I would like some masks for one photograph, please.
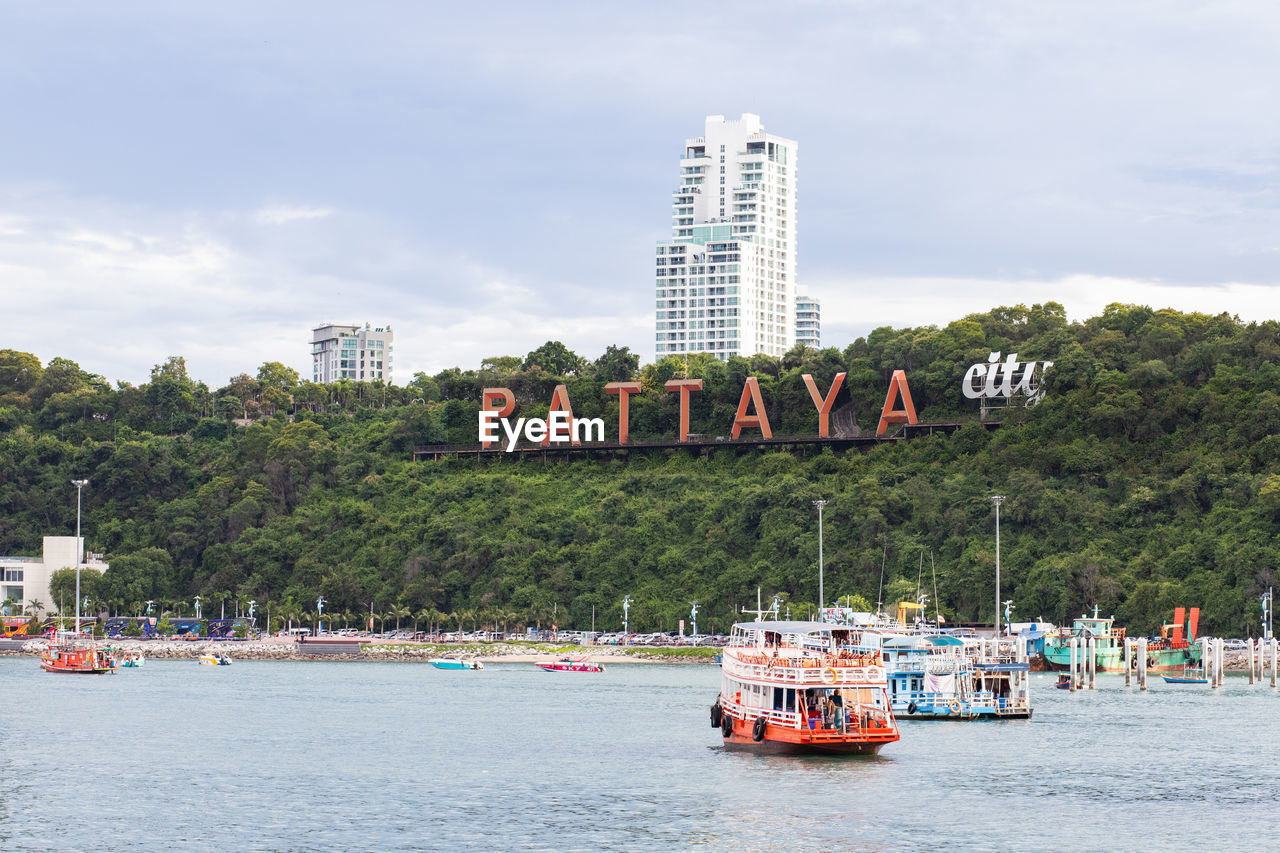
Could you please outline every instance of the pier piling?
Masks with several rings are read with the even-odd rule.
[[[1075,692],[1077,685],[1077,656],[1078,638],[1072,638],[1069,642],[1069,651],[1070,655],[1069,662],[1069,692]]]
[[[1090,638],[1088,642],[1087,667],[1088,689],[1092,690],[1096,689],[1097,653],[1097,638]]]
[[[1211,642],[1209,637],[1201,637],[1200,642],[1202,651],[1201,662],[1201,677],[1209,680],[1212,671]]]
[[[1147,641],[1145,637],[1137,640],[1138,668],[1138,678],[1140,690],[1146,691],[1147,687]]]
[[[1276,639],[1272,638],[1270,641],[1271,659],[1270,667],[1271,665],[1270,686],[1274,689],[1277,685],[1277,650],[1280,645]]]
[[[1247,639],[1248,669],[1248,684],[1252,686],[1255,682],[1255,646],[1253,638]]]
[[[1131,669],[1133,657],[1132,652],[1132,640],[1126,637],[1123,641],[1123,663],[1125,682],[1126,687],[1131,686]]]

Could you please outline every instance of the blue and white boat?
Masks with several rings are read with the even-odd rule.
[[[456,655],[450,655],[445,657],[432,659],[428,662],[435,668],[450,670],[478,670],[483,668],[483,664],[477,660],[468,660]]]
[[[1029,686],[1029,663],[1015,654],[1001,654],[990,641],[965,644],[960,638],[943,634],[888,634],[881,634],[881,649],[888,680],[891,706],[898,719],[954,719],[958,720],[1028,718],[1032,715]]]

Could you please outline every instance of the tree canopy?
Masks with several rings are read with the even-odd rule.
[[[826,595],[891,606],[922,591],[952,621],[990,622],[994,609],[994,494],[1006,495],[1001,518],[1002,595],[1014,601],[1014,618],[1065,621],[1096,605],[1136,633],[1150,632],[1179,605],[1201,606],[1204,629],[1224,635],[1258,633],[1259,595],[1275,583],[1280,538],[1280,324],[1113,304],[1099,316],[1072,323],[1058,304],[998,308],[939,327],[880,328],[841,349],[795,349],[780,358],[666,358],[644,366],[624,347],[585,360],[554,340],[524,356],[493,356],[475,369],[416,375],[407,386],[346,382],[316,386],[275,362],[212,389],[191,379],[180,356],[162,361],[142,387],[110,383],[64,358],[0,351],[0,554],[37,554],[41,537],[75,529],[74,477],[86,477],[84,529],[91,550],[105,552],[112,567],[90,591],[99,605],[125,613],[210,595],[303,615],[322,594],[333,612],[429,620],[549,622],[572,628],[621,626],[621,596],[632,596],[632,627],[671,631],[698,599],[700,629],[724,631],[760,588],[803,615],[817,599],[817,498],[823,498]],[[577,417],[602,417],[613,432],[619,401],[603,384],[636,377],[644,389],[630,400],[632,438],[674,435],[680,402],[662,386],[669,378],[700,377],[704,388],[691,398],[691,432],[726,435],[748,376],[755,376],[776,435],[814,435],[817,414],[801,376],[808,373],[824,392],[839,371],[848,374],[834,406],[846,426],[873,431],[891,373],[905,369],[921,420],[964,424],[952,434],[878,443],[867,450],[641,450],[560,461],[502,456],[413,462],[416,445],[475,445],[482,388],[510,387],[523,416],[545,415],[556,385],[565,384]],[[986,427],[958,389],[965,369],[997,352],[1053,362],[1039,406],[1003,409],[998,430]]]

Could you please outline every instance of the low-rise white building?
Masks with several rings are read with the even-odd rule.
[[[84,559],[82,571],[94,571],[100,574],[106,571],[110,565],[102,560],[102,554],[83,553],[83,538],[72,536],[44,536],[43,541],[43,552],[41,557],[0,556],[0,601],[16,601],[19,605],[9,605],[7,615],[16,615],[24,609],[31,611],[30,602],[38,601],[46,613],[56,613],[59,609],[59,602],[55,601],[50,590],[50,581],[54,572],[63,568],[74,568],[82,555]],[[75,601],[64,601],[63,605],[68,613],[75,613]]]

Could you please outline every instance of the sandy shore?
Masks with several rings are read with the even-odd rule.
[[[432,644],[378,641],[360,644],[358,653],[334,654],[299,643],[290,638],[271,638],[241,641],[112,639],[101,641],[122,654],[141,653],[145,658],[171,660],[194,660],[207,653],[224,654],[235,660],[285,660],[298,661],[321,660],[425,662],[451,654],[488,663],[530,663],[564,657],[583,658],[612,664],[641,663],[712,664],[712,657],[687,654],[684,649],[678,654],[666,653],[661,649],[610,646],[584,647],[546,644],[502,643]],[[0,655],[38,656],[45,648],[45,641],[37,639],[8,644],[8,648],[0,648]]]

